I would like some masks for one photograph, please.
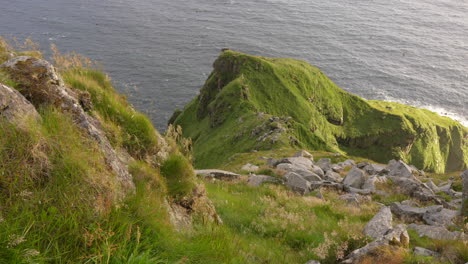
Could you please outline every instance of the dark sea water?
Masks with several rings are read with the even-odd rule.
[[[365,98],[396,101],[430,109],[456,118],[468,125],[468,0],[375,0],[359,1],[331,0],[327,1],[305,0],[79,0],[0,0],[0,35],[22,38],[30,36],[46,49],[53,42],[64,52],[75,51],[101,62],[119,90],[127,95],[136,107],[150,116],[159,129],[163,129],[174,108],[181,108],[197,94],[212,68],[212,63],[224,47],[257,55],[303,59],[320,68],[342,88]]]

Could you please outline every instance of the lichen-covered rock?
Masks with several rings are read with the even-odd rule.
[[[28,118],[32,118],[38,120],[40,119],[40,117],[34,106],[28,101],[16,90],[0,83],[0,116],[6,119],[8,121],[20,125]]]
[[[389,207],[382,207],[378,213],[368,222],[364,229],[364,234],[371,237],[375,239],[377,239],[383,236],[388,230],[392,228],[392,222],[393,220],[391,211]]]
[[[360,189],[368,178],[368,177],[364,171],[355,167],[350,171],[348,173],[345,177],[343,181],[343,183],[345,186],[349,186],[355,188]]]

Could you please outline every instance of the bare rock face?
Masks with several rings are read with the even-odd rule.
[[[8,71],[13,80],[19,84],[18,88],[22,95],[31,102],[34,106],[38,107],[42,105],[52,105],[63,111],[70,113],[78,126],[88,133],[90,137],[97,141],[106,158],[106,162],[117,176],[116,180],[121,187],[119,197],[122,198],[127,192],[131,192],[135,189],[131,174],[128,171],[127,165],[116,151],[111,145],[104,132],[100,129],[101,125],[99,121],[87,114],[80,104],[77,94],[67,87],[65,87],[63,80],[52,65],[48,61],[26,56],[21,56],[11,59],[0,66],[4,70]]]
[[[364,232],[364,234],[376,239],[383,236],[388,230],[392,228],[392,215],[391,211],[389,207],[383,207],[368,223],[365,227]]]
[[[40,117],[34,106],[28,101],[16,90],[0,83],[0,116],[6,119],[8,121],[20,125],[24,122],[26,118],[40,119]]]

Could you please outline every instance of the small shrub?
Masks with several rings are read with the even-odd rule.
[[[191,194],[191,193],[195,187],[195,175],[193,169],[191,165],[187,159],[181,155],[177,154],[171,154],[167,160],[162,164],[160,169],[162,175],[166,178],[168,187],[168,191],[171,196],[177,200]]]

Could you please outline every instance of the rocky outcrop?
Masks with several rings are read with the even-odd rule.
[[[0,67],[8,72],[12,79],[18,84],[18,88],[22,95],[37,107],[44,105],[52,105],[63,111],[70,113],[77,125],[85,131],[92,138],[98,143],[106,159],[108,165],[116,175],[116,179],[121,187],[119,195],[122,199],[125,194],[134,190],[134,185],[126,163],[111,145],[105,134],[101,129],[101,125],[98,119],[91,116],[84,110],[79,101],[76,93],[64,85],[63,81],[53,66],[45,60],[25,56],[21,56],[12,59],[4,63]]]
[[[193,218],[196,217],[204,223],[208,223],[223,224],[222,220],[217,213],[215,208],[213,204],[207,196],[205,188],[203,184],[198,184],[194,189],[191,195],[176,203],[167,203],[166,205],[169,210],[169,215],[171,222],[177,230],[182,232],[190,230],[193,222]]]
[[[24,121],[28,118],[32,118],[37,120],[41,118],[40,117],[34,106],[27,100],[16,90],[0,83],[0,117],[4,118],[8,121],[14,123],[18,125],[24,124]]]
[[[350,253],[342,263],[350,264],[355,263],[359,263],[360,259],[368,254],[373,250],[377,248],[385,246],[389,246],[407,248],[409,244],[410,239],[407,231],[405,225],[398,225],[393,228],[388,230],[383,236],[361,248],[357,249]]]

